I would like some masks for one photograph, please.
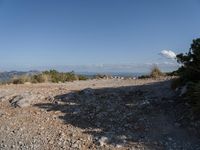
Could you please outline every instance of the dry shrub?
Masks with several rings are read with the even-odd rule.
[[[20,76],[17,76],[12,79],[12,83],[15,84],[24,84],[26,82],[31,82],[31,80],[30,76],[24,75]]]
[[[12,83],[15,84],[24,84],[25,82],[36,83],[52,82],[57,83],[61,82],[65,82],[79,80],[87,80],[87,77],[86,77],[82,75],[77,75],[73,72],[69,72],[65,73],[63,72],[59,72],[55,70],[49,70],[51,71],[46,71],[39,74],[33,75],[28,75],[18,76],[12,79]]]
[[[152,68],[150,73],[150,77],[154,78],[158,78],[164,76],[164,75],[160,70],[158,67],[159,66],[154,65],[156,66],[152,66],[154,67]]]

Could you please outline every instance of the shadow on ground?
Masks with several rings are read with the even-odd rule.
[[[79,128],[84,129],[84,133],[92,135],[94,143],[98,145],[103,145],[106,143],[115,146],[131,147],[140,144],[150,149],[165,149],[167,140],[171,140],[168,135],[175,134],[172,124],[173,124],[173,118],[168,118],[171,110],[172,109],[171,104],[174,93],[170,89],[170,81],[164,81],[145,85],[111,88],[92,89],[88,88],[81,91],[68,93],[63,95],[58,95],[54,97],[54,102],[35,104],[35,106],[48,111],[61,111],[65,115],[58,117],[65,122],[64,123],[72,125]]]

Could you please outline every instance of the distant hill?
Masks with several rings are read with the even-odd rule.
[[[28,75],[32,75],[40,73],[39,71],[32,70],[30,71],[14,71],[4,72],[0,72],[0,82],[10,81],[9,80],[11,79],[15,76]]]

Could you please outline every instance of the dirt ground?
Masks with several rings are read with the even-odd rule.
[[[124,80],[120,79],[111,79],[103,80],[92,80],[53,84],[54,83],[34,84],[27,83],[23,85],[0,85],[0,149],[5,150],[15,149],[46,150],[56,150],[65,149],[69,150],[106,149],[118,149],[143,150],[147,149],[158,150],[200,150],[200,141],[199,136],[194,128],[184,126],[177,118],[177,113],[180,113],[176,106],[176,93],[170,89],[171,80],[165,79],[156,80],[150,79],[135,80],[131,79]]]

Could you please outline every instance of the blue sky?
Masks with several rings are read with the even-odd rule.
[[[78,71],[119,71],[138,72],[147,71],[151,65],[157,63],[164,70],[175,69],[177,65],[174,60],[170,60],[159,55],[159,52],[165,49],[174,51],[176,53],[187,52],[193,39],[200,37],[200,8],[200,0],[169,0],[165,1],[157,0],[101,0],[0,0],[0,70],[22,70],[39,69],[56,68],[67,71],[71,69]]]

